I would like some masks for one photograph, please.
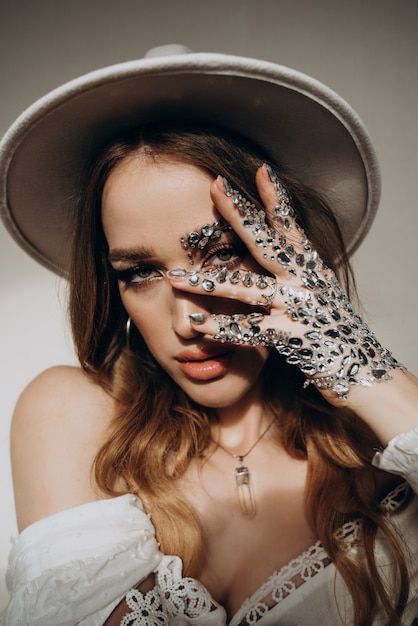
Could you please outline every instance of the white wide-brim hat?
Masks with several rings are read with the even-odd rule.
[[[191,53],[179,45],[153,49],[146,58],[114,65],[86,74],[59,87],[37,101],[16,120],[0,143],[0,212],[6,228],[21,247],[35,259],[58,274],[66,275],[68,271],[68,245],[73,233],[73,216],[86,168],[101,146],[130,127],[154,120],[196,120],[229,128],[253,140],[292,172],[298,179],[323,195],[339,219],[348,253],[353,253],[367,233],[377,209],[380,193],[379,168],[369,136],[361,120],[348,104],[334,92],[313,78],[283,66],[250,58],[211,53]]]

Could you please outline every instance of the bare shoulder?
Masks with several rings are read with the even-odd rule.
[[[96,454],[106,435],[106,430],[114,412],[113,400],[102,388],[91,381],[79,367],[58,366],[47,370],[35,378],[25,389],[18,400],[12,421],[11,440],[12,466],[18,524],[20,529],[52,513],[103,497],[94,484],[91,468]]]
[[[91,427],[96,420],[96,408],[101,412],[103,408],[113,406],[111,397],[105,392],[103,388],[91,381],[81,368],[70,366],[58,366],[45,370],[29,383],[22,393],[16,406],[15,420],[24,419],[27,414],[26,409],[34,406],[42,408],[42,415],[37,416],[38,420],[47,419],[58,420],[69,416],[71,424],[75,423],[76,417],[71,409],[79,409],[88,408],[91,417],[88,421]],[[80,425],[85,424],[85,419],[82,419]]]

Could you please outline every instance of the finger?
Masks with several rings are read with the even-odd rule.
[[[224,215],[234,230],[243,241],[252,255],[259,264],[270,272],[278,276],[289,278],[296,277],[300,285],[301,275],[301,270],[307,262],[313,260],[315,265],[316,252],[312,250],[304,232],[297,224],[288,193],[271,171],[271,176],[275,178],[276,183],[272,182],[267,170],[267,166],[263,166],[257,173],[259,186],[263,193],[270,219],[267,218],[266,211],[257,207],[246,200],[239,191],[233,189],[225,179],[218,179],[213,187],[213,201],[218,204],[218,211],[225,211]],[[229,205],[225,200],[225,196],[230,200]]]
[[[222,343],[231,343],[241,345],[275,347],[277,348],[287,346],[291,340],[288,332],[269,327],[266,319],[264,315],[260,313],[252,313],[248,314],[224,315],[212,315],[203,319],[201,314],[192,314],[189,316],[191,325],[196,327],[200,332],[208,335],[213,339]]]
[[[217,209],[243,242],[257,263],[274,275],[286,275],[290,261],[288,256],[282,256],[283,250],[276,231],[268,222],[264,209],[256,206],[244,198],[240,192],[233,189],[225,179],[219,177],[212,186],[211,191],[212,199]]]
[[[271,166],[266,163],[256,171],[256,182],[258,191],[261,199],[271,223],[277,224],[278,220],[276,219],[279,214],[283,218],[287,217],[290,222],[285,224],[287,231],[296,224],[295,213],[289,193]]]
[[[245,269],[229,270],[225,268],[215,269],[208,271],[186,271],[183,267],[167,272],[168,278],[174,287],[192,293],[196,293],[200,295],[215,295],[222,298],[234,299],[247,304],[268,309],[275,303],[277,294],[277,280],[273,277],[262,274],[258,274]]]
[[[279,241],[283,250],[287,250],[289,246],[293,248],[296,254],[304,254],[309,243],[306,234],[297,222],[295,213],[290,196],[288,192],[271,166],[265,164],[257,171],[256,178],[256,182],[259,193],[266,210],[266,214],[270,224],[272,224],[279,235]]]
[[[287,257],[289,257],[289,274],[295,274],[294,269],[304,285],[315,285],[318,278],[317,272],[321,271],[324,267],[323,263],[316,250],[312,246],[305,232],[297,222],[295,213],[290,196],[273,169],[265,164],[257,171],[256,178],[257,187],[261,198],[265,205],[268,218],[275,228],[279,236],[279,242],[283,251],[278,256],[285,266]]]

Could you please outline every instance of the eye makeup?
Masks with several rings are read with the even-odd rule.
[[[220,240],[224,232],[231,231],[232,229],[227,223],[226,221],[221,218],[219,220],[212,223],[203,225],[202,227],[180,238],[180,243],[182,247],[187,253],[190,265],[194,265],[194,251],[199,251],[204,254],[206,253],[210,243]]]

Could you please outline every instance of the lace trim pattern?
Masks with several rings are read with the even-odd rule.
[[[130,610],[123,618],[120,623],[120,626],[138,626],[142,624],[145,626],[156,626],[167,623],[167,618],[163,611],[162,605],[158,591],[155,586],[153,589],[144,594],[135,588],[130,590],[125,597],[126,603]]]
[[[358,518],[346,523],[334,533],[334,537],[340,545],[341,549],[347,552],[352,549],[354,545],[358,544],[361,538],[362,532],[362,520]]]
[[[402,482],[385,497],[381,502],[381,506],[387,514],[391,514],[395,512],[403,503],[405,501],[411,490],[410,485],[406,482]]]
[[[331,562],[330,558],[318,540],[314,545],[272,575],[261,588],[242,605],[239,614],[244,613],[244,617],[238,624],[238,626],[248,626],[256,624],[268,611],[298,589],[299,587],[325,569]]]
[[[125,600],[130,610],[122,619],[119,626],[160,626],[164,624],[169,624],[169,618],[181,615],[191,618],[201,618],[217,609],[218,605],[214,603],[208,591],[196,580],[192,578],[183,578],[177,579],[169,567],[162,565],[156,574],[156,586],[145,594],[134,588],[126,594]]]

